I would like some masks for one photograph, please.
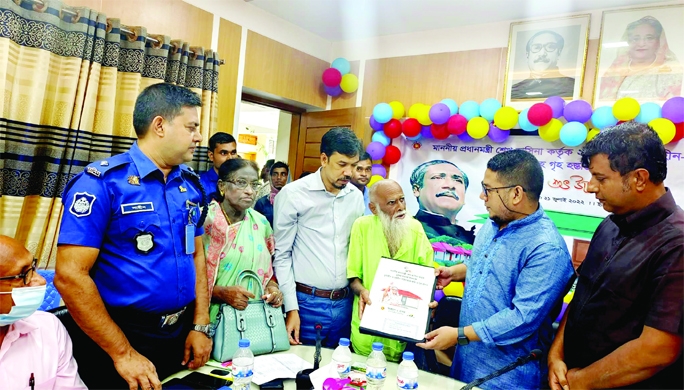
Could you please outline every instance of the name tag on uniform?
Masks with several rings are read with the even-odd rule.
[[[121,206],[122,214],[128,214],[142,212],[149,212],[154,211],[154,207],[152,202],[142,202],[138,203],[122,204]]]

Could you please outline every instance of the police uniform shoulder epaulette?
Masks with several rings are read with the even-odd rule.
[[[200,176],[190,167],[184,164],[182,164],[179,166],[182,171],[198,177]]]
[[[126,153],[116,155],[104,160],[94,162],[90,164],[86,167],[84,171],[88,174],[99,178],[104,176],[106,173],[124,165],[132,161],[128,153]]]

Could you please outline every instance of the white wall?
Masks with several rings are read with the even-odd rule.
[[[290,162],[288,160],[290,144],[290,139],[292,120],[292,114],[285,111],[280,111],[278,126],[276,149],[275,156],[276,161],[284,161],[294,169],[294,161]],[[298,132],[298,129],[294,130]],[[292,146],[296,148],[296,145]]]

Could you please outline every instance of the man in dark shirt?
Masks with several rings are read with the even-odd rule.
[[[601,133],[586,145],[582,153],[582,163],[593,174],[586,190],[593,193],[611,215],[600,224],[593,237],[585,260],[578,270],[578,281],[574,297],[563,319],[549,353],[549,381],[552,389],[619,388],[658,389],[683,388],[682,335],[684,285],[682,281],[684,269],[684,211],[676,205],[671,192],[663,184],[667,171],[665,148],[655,132],[644,124],[628,122]]]
[[[272,228],[273,226],[273,205],[275,197],[282,188],[286,185],[289,174],[289,167],[286,163],[279,161],[273,164],[270,169],[270,182],[271,192],[257,200],[255,204],[254,209],[266,217]]]

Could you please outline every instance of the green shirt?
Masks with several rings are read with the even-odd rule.
[[[347,269],[347,278],[359,278],[366,289],[370,290],[381,257],[391,258],[411,263],[429,266],[433,266],[433,250],[420,222],[411,218],[411,230],[409,235],[403,242],[395,256],[391,257],[380,219],[374,215],[359,217],[353,225],[350,238]],[[405,348],[405,343],[389,339],[360,333],[359,328],[360,320],[358,314],[358,295],[354,299],[351,328],[351,340],[355,353],[364,356],[368,356],[372,349],[372,342],[382,342],[384,346],[384,353],[389,361],[397,362]]]

